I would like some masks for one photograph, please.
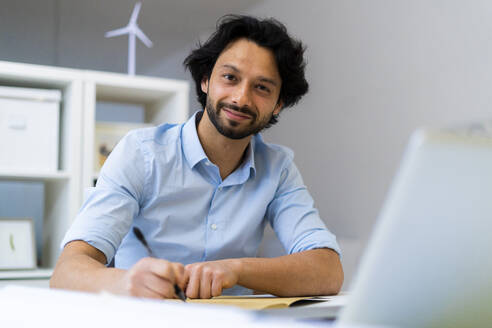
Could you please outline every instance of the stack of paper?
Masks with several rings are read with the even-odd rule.
[[[129,327],[133,328],[142,327],[220,327],[258,327],[265,326],[263,321],[250,312],[228,307],[221,307],[182,303],[162,300],[148,300],[104,294],[94,294],[48,289],[22,287],[18,286],[8,286],[0,290],[0,327],[48,327],[52,328],[63,327],[80,328],[97,327],[116,327],[120,328]],[[285,328],[284,324],[269,321],[268,326]]]
[[[267,327],[272,328],[299,327],[312,326],[307,322],[293,321],[290,315],[289,320],[276,316],[265,315],[266,311],[296,310],[292,306],[297,302],[302,301],[329,300],[333,301],[333,297],[312,298],[308,297],[288,298],[278,298],[271,296],[221,297],[208,300],[190,300],[186,303],[173,300],[152,300],[118,296],[106,293],[94,294],[62,290],[23,287],[19,286],[8,286],[0,290],[0,327],[48,327],[53,328],[70,326],[71,328],[104,327],[132,328],[141,327],[211,327],[215,328],[226,327]],[[267,309],[260,311],[247,311],[238,307],[224,306],[217,306],[213,304],[228,305],[234,305],[250,309]],[[270,309],[290,306],[290,308],[275,310]],[[309,305],[296,308],[309,308]]]

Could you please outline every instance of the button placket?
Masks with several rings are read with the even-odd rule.
[[[214,193],[211,200],[207,221],[206,229],[207,231],[206,254],[202,260],[207,261],[209,256],[213,256],[220,248],[220,244],[222,239],[221,231],[222,229],[220,220],[220,214],[218,214],[216,210],[217,197],[220,197],[220,192],[222,188],[217,184],[216,184]]]
[[[222,191],[223,187],[222,186],[218,186],[216,189],[216,193],[215,191],[212,202],[212,204],[217,196],[218,196],[217,193],[218,192]],[[218,227],[218,225],[217,224],[212,222],[209,226],[212,231],[216,231]]]

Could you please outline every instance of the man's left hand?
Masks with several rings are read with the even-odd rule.
[[[225,259],[227,260],[222,260],[206,262],[193,263],[185,266],[185,276],[184,278],[187,283],[186,291],[185,292],[187,297],[192,298],[209,298],[221,295],[224,288],[230,288],[237,284],[239,279],[240,267],[240,260],[236,259]]]

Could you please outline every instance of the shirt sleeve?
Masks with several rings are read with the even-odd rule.
[[[87,197],[71,227],[66,234],[61,244],[62,249],[69,241],[83,240],[104,253],[108,263],[112,260],[122,240],[129,230],[133,220],[139,213],[140,206],[144,198],[144,193],[147,161],[141,145],[138,141],[136,132],[130,132],[116,146],[107,159],[99,175],[96,187],[87,189]]]
[[[317,209],[314,206],[314,202],[306,187],[303,183],[302,178],[298,170],[291,160],[281,172],[280,181],[273,200],[270,203],[267,210],[267,218],[268,220],[288,254],[319,248],[329,248],[335,250],[341,257],[341,251],[334,234],[329,231],[324,223],[319,216]]]

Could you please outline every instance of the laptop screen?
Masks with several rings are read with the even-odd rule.
[[[492,262],[490,254],[492,250],[492,138],[487,135],[453,130],[442,131],[420,130],[413,135],[397,175],[393,183],[362,261],[346,308],[342,312],[339,321],[343,323],[374,324],[403,327],[488,326],[492,321],[490,306],[492,299]]]

